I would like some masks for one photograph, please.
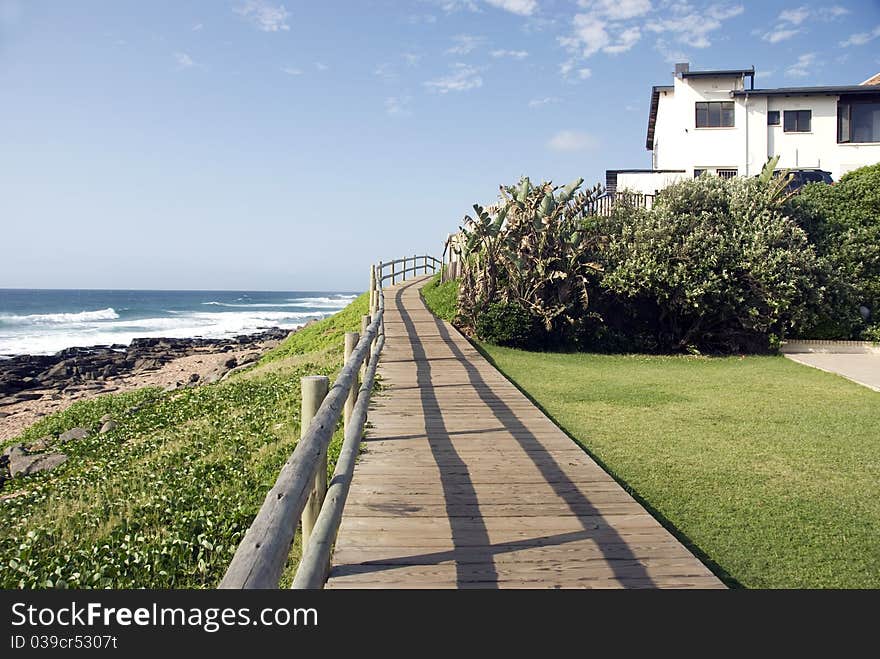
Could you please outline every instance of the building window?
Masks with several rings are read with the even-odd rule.
[[[696,128],[705,128],[734,127],[734,104],[731,100],[721,102],[698,102],[695,104],[696,124]]]
[[[706,172],[706,170],[704,169],[699,169],[695,168],[694,171],[694,178],[697,178]]]
[[[786,110],[784,113],[784,132],[811,132],[811,110],[794,110],[790,111]]]
[[[717,169],[717,174],[720,178],[729,179],[736,177],[738,174],[738,169]]]
[[[768,111],[767,120],[767,124],[771,126],[776,126],[780,125],[780,111],[776,110]]]
[[[838,106],[838,143],[873,143],[880,142],[880,101],[842,102]]]

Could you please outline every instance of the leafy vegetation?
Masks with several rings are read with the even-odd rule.
[[[614,303],[623,303],[619,310],[629,326],[645,327],[654,345],[663,352],[693,351],[730,353],[767,351],[811,317],[811,312],[822,300],[823,289],[815,285],[821,267],[804,231],[781,212],[783,197],[778,183],[743,177],[727,180],[712,176],[702,176],[694,180],[677,183],[661,191],[652,210],[618,207],[602,224],[601,231],[608,238],[602,257],[605,272],[600,286],[614,297],[605,314],[614,325]]]
[[[758,177],[723,179],[709,175],[683,181],[662,190],[650,211],[619,200],[609,214],[595,214],[600,186],[580,193],[581,179],[561,189],[547,182],[534,187],[527,177],[514,186],[502,187],[498,203],[490,207],[474,206],[476,216],[465,216],[460,249],[464,267],[460,282],[457,319],[464,330],[492,343],[511,346],[619,352],[704,353],[760,353],[774,350],[787,337],[878,339],[880,328],[880,164],[846,174],[837,186],[811,185],[795,196],[785,189],[790,177],[774,177],[772,159]],[[508,321],[523,325],[515,330],[502,327]]]
[[[880,444],[876,431],[880,400],[876,393],[833,375],[808,368],[779,357],[708,357],[531,353],[488,345],[481,346],[493,361],[610,471],[733,583],[758,588],[880,588]]]
[[[492,309],[491,314],[524,312],[536,321],[525,326],[529,331],[528,344],[558,343],[564,340],[589,304],[588,284],[599,268],[593,258],[597,240],[595,234],[587,230],[585,222],[590,209],[601,190],[600,185],[586,192],[578,192],[584,180],[578,180],[564,187],[555,187],[548,181],[534,187],[528,178],[523,178],[516,186],[502,187],[498,204],[488,210],[475,204],[476,218],[466,217],[463,229],[466,239],[463,257],[466,264],[459,291],[460,315],[466,325],[480,334],[481,328],[497,327],[497,323],[478,322],[481,315]]]
[[[439,274],[433,277],[421,290],[422,295],[427,305],[435,315],[449,322],[453,322],[457,314],[458,302],[458,282],[454,280],[441,283]]]
[[[816,322],[804,332],[814,338],[846,338],[874,340],[880,336],[880,164],[858,169],[845,175],[833,186],[817,184],[808,185],[789,202],[787,210],[808,233],[828,274],[829,303],[821,308]]]
[[[342,363],[342,334],[359,329],[368,302],[362,296],[341,312],[294,334],[251,370],[217,384],[171,392],[149,389],[79,401],[64,411],[42,419],[11,443],[57,434],[77,425],[97,429],[101,415],[110,413],[119,425],[114,430],[64,444],[69,460],[54,471],[5,482],[0,509],[5,523],[0,530],[0,588],[74,587],[151,588],[196,588],[216,586],[249,524],[299,437],[300,377],[313,374],[335,375]],[[342,439],[338,431],[329,452],[332,472]],[[289,568],[296,565],[299,549],[294,547]]]

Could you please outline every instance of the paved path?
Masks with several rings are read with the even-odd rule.
[[[600,588],[617,587],[720,588],[721,582],[488,362],[452,326],[435,318],[424,306],[418,291],[424,277],[386,289],[386,343],[379,369],[385,389],[372,404],[365,451],[357,465],[334,552],[328,588]]]
[[[821,353],[792,353],[785,356],[794,361],[826,371],[837,374],[876,391],[880,392],[880,354],[843,354]]]

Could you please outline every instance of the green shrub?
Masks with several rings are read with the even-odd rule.
[[[534,348],[539,342],[540,327],[533,316],[523,309],[519,304],[512,302],[495,302],[488,305],[483,312],[478,315],[475,329],[479,339],[497,345],[518,348]]]
[[[811,310],[820,304],[825,291],[815,285],[821,269],[804,231],[782,213],[778,189],[758,179],[704,177],[672,185],[659,193],[653,210],[618,208],[604,224],[608,242],[604,255],[603,289],[627,302],[642,322],[653,326],[657,345],[660,350],[697,352],[756,352],[770,349],[793,328],[812,320]]]
[[[846,339],[867,338],[868,324],[876,324],[880,315],[880,164],[861,168],[847,174],[835,185],[812,184],[807,186],[788,203],[787,211],[809,235],[828,274],[826,284],[829,290],[829,303],[817,316],[816,322],[804,331],[809,338],[831,338]],[[870,313],[866,319],[860,311],[863,306]]]

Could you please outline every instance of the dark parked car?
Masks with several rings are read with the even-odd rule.
[[[774,176],[780,176],[787,172],[791,174],[791,179],[786,189],[789,192],[796,192],[805,185],[809,183],[821,183],[832,184],[833,182],[830,172],[819,169],[802,169],[774,170]]]

